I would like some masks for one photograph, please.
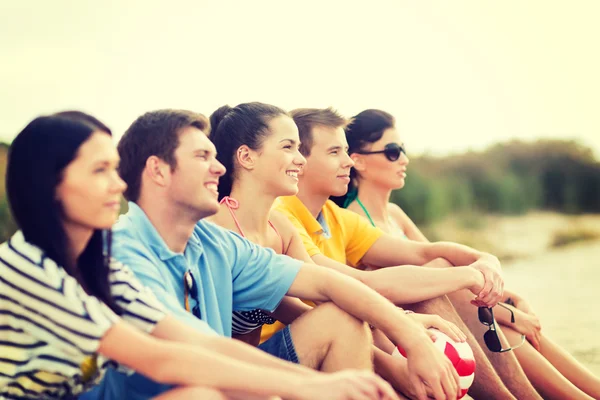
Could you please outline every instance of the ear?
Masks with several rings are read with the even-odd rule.
[[[149,178],[153,182],[159,186],[164,187],[168,185],[170,181],[171,173],[171,169],[170,165],[156,156],[150,156],[146,161],[144,172]]]
[[[236,153],[236,157],[237,161],[241,167],[248,170],[254,169],[256,153],[246,145],[242,145],[237,149]]]
[[[364,171],[366,168],[365,162],[365,158],[361,156],[362,155],[356,153],[352,153],[350,156],[354,163],[354,167],[353,168],[360,172]]]

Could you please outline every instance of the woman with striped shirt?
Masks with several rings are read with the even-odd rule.
[[[0,399],[73,399],[100,379],[105,369],[112,364],[135,370],[159,382],[179,386],[163,394],[160,399],[186,398],[195,399],[252,398],[273,393],[291,399],[312,399],[331,385],[352,377],[316,377],[312,371],[305,371],[276,360],[249,346],[209,334],[203,334],[167,315],[151,293],[144,289],[127,268],[110,258],[111,228],[118,214],[121,194],[126,186],[116,172],[118,156],[107,127],[91,116],[78,112],[67,112],[35,119],[16,138],[10,148],[6,179],[7,193],[14,217],[20,229],[10,240],[0,246]],[[227,396],[212,388],[228,391]]]

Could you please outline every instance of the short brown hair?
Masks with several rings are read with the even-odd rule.
[[[313,128],[317,126],[322,126],[336,129],[337,128],[346,126],[348,122],[338,111],[330,107],[325,109],[309,108],[300,108],[292,110],[290,113],[299,130],[299,135],[301,143],[300,148],[300,152],[305,156],[309,156],[313,145]]]
[[[165,109],[149,112],[137,118],[124,134],[117,147],[121,159],[119,167],[119,174],[128,186],[124,194],[125,198],[130,201],[137,201],[140,195],[142,171],[144,170],[147,159],[153,155],[158,157],[169,164],[172,170],[176,167],[175,151],[179,145],[179,134],[183,128],[192,126],[208,134],[210,125],[208,120],[204,115],[184,110]]]

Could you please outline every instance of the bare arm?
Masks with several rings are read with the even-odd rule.
[[[479,305],[493,306],[501,299],[504,284],[501,274],[501,269],[499,261],[496,257],[490,254],[478,251],[467,246],[449,242],[424,243],[407,240],[384,233],[373,245],[363,257],[363,261],[367,264],[382,267],[407,264],[422,265],[437,258],[444,258],[456,266],[470,266],[478,270],[485,276],[485,286],[478,295],[477,301]]]
[[[300,374],[315,374],[316,372],[310,369],[297,364],[286,362],[270,355],[250,345],[237,341],[217,336],[211,336],[204,334],[171,316],[168,316],[156,326],[152,334],[156,338],[202,346],[210,349],[220,354],[234,358],[240,361],[247,362],[255,366],[259,365],[265,367],[274,368]]]
[[[409,266],[393,267],[367,272],[356,269],[318,253],[311,258],[305,250],[300,234],[291,226],[291,237],[287,255],[306,262],[311,262],[337,271],[360,281],[376,291],[395,304],[409,304],[441,296],[458,290],[467,288],[472,291],[475,295],[479,294],[484,284],[483,274],[473,268],[469,267],[438,269]]]
[[[331,301],[341,309],[359,319],[365,321],[378,328],[395,344],[403,347],[407,352],[411,382],[424,390],[423,382],[428,382],[440,394],[445,392],[448,397],[455,398],[458,379],[456,371],[442,353],[436,350],[431,341],[432,334],[414,319],[408,316],[400,309],[365,285],[352,278],[337,272],[311,264],[304,263],[289,290],[288,295],[299,297],[315,301]]]
[[[221,390],[240,391],[260,395],[275,394],[292,398],[298,386],[297,374],[264,366],[258,369],[252,364],[238,360],[240,355],[236,354],[236,358],[223,356],[205,346],[194,346],[158,339],[145,334],[124,322],[117,322],[102,338],[98,352],[158,382],[175,385],[212,387]],[[168,318],[164,323],[168,324],[175,318]],[[157,328],[161,332],[165,332],[160,328],[161,322]],[[237,347],[231,342],[232,347]]]
[[[294,297],[286,296],[285,297],[275,311],[271,313],[274,318],[286,325],[290,324],[297,318],[305,312],[310,310],[312,307],[304,303],[299,299]]]

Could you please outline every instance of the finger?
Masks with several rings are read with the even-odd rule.
[[[444,377],[444,388],[446,395],[447,399],[456,399],[458,393],[459,387],[459,377],[455,369],[448,361],[448,365]]]
[[[481,301],[485,301],[485,299],[489,294],[493,288],[493,280],[488,271],[484,270],[483,272],[485,281],[483,289],[482,289],[478,295],[478,297]]]
[[[444,333],[454,341],[457,342],[462,342],[463,338],[462,334],[458,328],[453,324],[440,318],[441,320],[439,324],[439,328],[438,329]]]
[[[354,390],[351,389],[350,393],[348,398],[354,400],[369,400],[378,399],[378,389],[370,379],[365,377],[359,377],[354,383]]]
[[[378,382],[380,394],[380,398],[382,399],[391,400],[399,400],[399,397],[395,391],[389,383],[382,379],[378,378]]]
[[[434,395],[435,400],[446,400],[445,389],[442,382],[440,377],[436,377],[438,378],[432,379],[429,382]]]
[[[419,376],[415,375],[411,375],[410,380],[412,383],[413,388],[415,395],[418,400],[426,400],[428,399],[428,395],[426,390],[425,389],[425,385],[424,383]]]

